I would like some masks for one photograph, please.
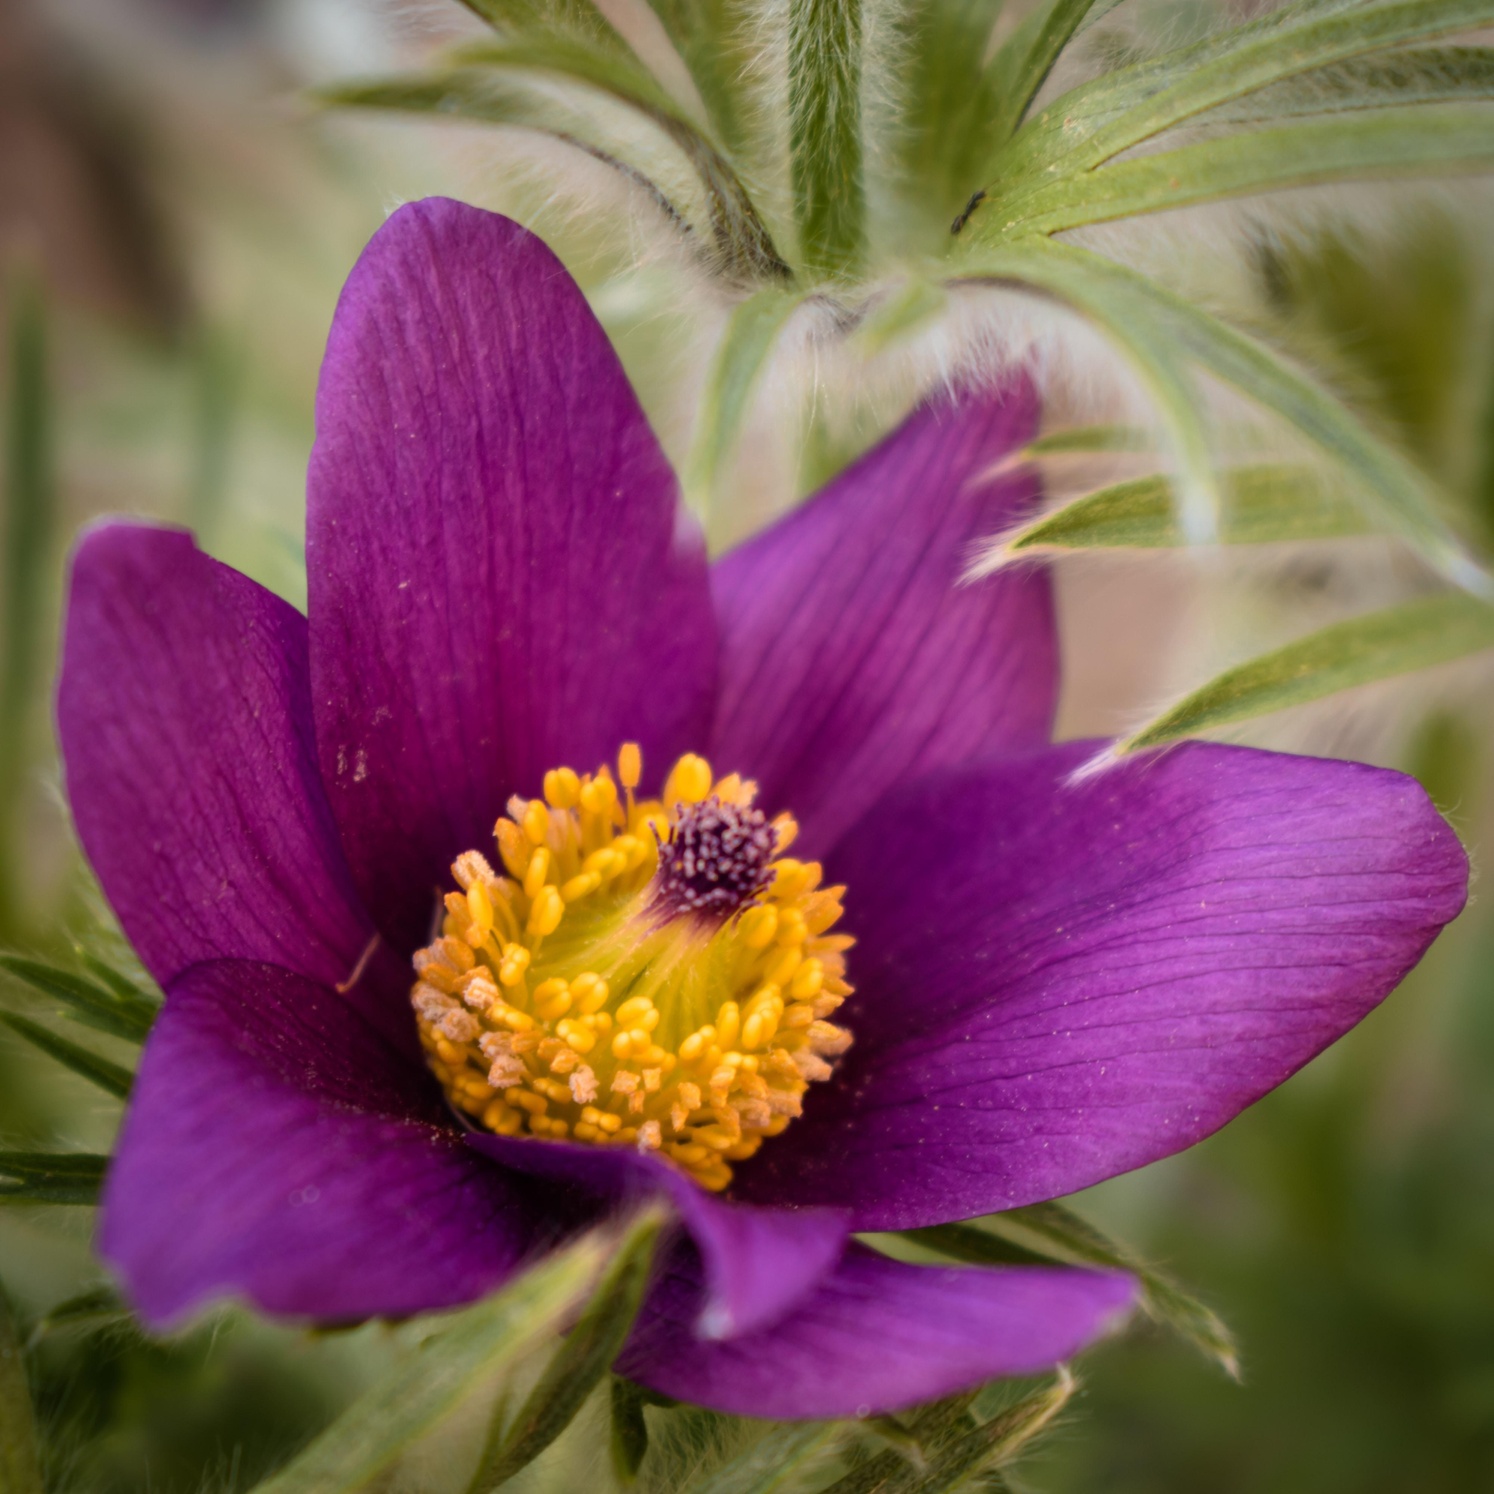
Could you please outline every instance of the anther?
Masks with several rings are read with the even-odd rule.
[[[716,782],[704,757],[686,755],[667,774],[660,800],[636,801],[643,763],[636,744],[623,744],[613,766],[585,776],[562,766],[543,775],[541,798],[513,797],[497,826],[495,863],[473,850],[457,858],[440,936],[416,954],[412,1003],[429,1063],[458,1116],[497,1134],[654,1150],[710,1191],[727,1187],[738,1164],[799,1114],[806,1085],[829,1075],[850,1034],[827,1019],[852,991],[843,978],[849,938],[826,933],[840,918],[843,888],[820,889],[821,867],[781,856],[798,829],[787,814],[770,821],[753,806],[758,786],[734,772]]]

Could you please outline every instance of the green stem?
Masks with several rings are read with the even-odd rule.
[[[795,207],[803,263],[813,275],[824,277],[850,274],[859,266],[864,248],[865,220],[860,101],[862,38],[861,0],[792,0],[789,16],[790,143]]]

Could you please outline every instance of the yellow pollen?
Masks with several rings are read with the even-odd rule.
[[[705,759],[689,753],[670,768],[660,800],[637,799],[643,763],[636,744],[623,745],[615,765],[585,776],[563,766],[544,774],[541,799],[514,799],[494,830],[498,868],[476,850],[457,858],[440,937],[416,954],[412,1002],[426,1055],[452,1106],[474,1126],[502,1134],[655,1152],[713,1191],[729,1186],[733,1169],[799,1115],[808,1084],[829,1077],[852,1035],[828,1019],[853,991],[845,979],[845,955],[853,940],[829,931],[840,917],[842,888],[821,888],[821,867],[784,856],[798,829],[788,814],[769,822],[753,807],[756,785],[734,773],[717,780]]]

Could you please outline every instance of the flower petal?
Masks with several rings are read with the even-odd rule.
[[[839,1418],[882,1413],[949,1395],[992,1378],[1041,1372],[1071,1355],[1116,1323],[1134,1297],[1134,1283],[1124,1275],[1065,1267],[939,1268],[902,1264],[853,1245],[833,1272],[785,1318],[760,1331],[723,1342],[703,1341],[692,1330],[700,1293],[700,1270],[688,1251],[677,1252],[671,1274],[657,1286],[616,1366],[619,1372],[659,1392],[728,1413],[775,1419]]]
[[[575,1187],[614,1203],[662,1193],[674,1207],[702,1259],[706,1289],[699,1303],[695,1332],[712,1339],[733,1337],[775,1322],[806,1295],[836,1263],[844,1249],[848,1231],[844,1212],[820,1209],[785,1210],[736,1205],[717,1200],[667,1162],[633,1151],[506,1138],[476,1133],[468,1139],[473,1146],[512,1169]]]
[[[802,1118],[738,1172],[737,1195],[758,1203],[816,1203],[852,1208],[855,1229],[897,1229],[984,1213],[1063,1195],[1180,1150],[1216,1130],[1353,1026],[1398,983],[1465,901],[1468,862],[1455,836],[1413,779],[1363,765],[1192,743],[1157,758],[1124,762],[1085,782],[1065,780],[1096,749],[1077,743],[1028,758],[929,779],[886,801],[839,849],[830,870],[849,884],[846,924],[861,941],[851,960],[856,993],[841,1013],[856,1039],[836,1079],[812,1087]]]
[[[164,985],[192,963],[228,957],[273,962],[324,984],[345,980],[374,933],[354,891],[316,766],[307,669],[305,621],[293,608],[249,579],[201,553],[185,531],[112,521],[89,530],[74,554],[57,709],[68,793],[81,842],[125,931],[152,975]]]
[[[492,1289],[541,1242],[545,1215],[528,1187],[466,1148],[423,1070],[386,1044],[336,994],[275,967],[236,961],[194,966],[173,985],[147,1046],[103,1199],[100,1251],[122,1274],[133,1302],[152,1325],[164,1327],[209,1299],[236,1295],[266,1311],[324,1321],[404,1315],[462,1304]],[[555,1210],[554,1231],[566,1228],[565,1214]]]
[[[676,481],[605,336],[568,273],[541,241],[506,218],[435,198],[400,209],[376,235],[350,276],[334,319],[318,397],[318,434],[310,465],[307,551],[312,674],[321,765],[357,884],[385,934],[406,951],[425,939],[436,887],[448,885],[448,865],[463,849],[485,847],[511,793],[538,794],[544,770],[563,764],[590,771],[635,739],[656,771],[705,740],[716,648],[702,544],[679,508]]]
[[[800,822],[805,855],[820,856],[884,793],[908,776],[1007,749],[1032,747],[1048,741],[1057,695],[1057,644],[1049,578],[1029,568],[963,587],[960,582],[973,542],[1007,525],[1035,502],[1038,484],[1028,468],[995,480],[988,473],[1034,433],[1037,397],[1026,380],[1014,380],[1001,390],[930,403],[804,507],[724,558],[711,571],[721,632],[721,681],[711,753],[721,772],[739,771],[758,780],[765,808],[792,810]]]

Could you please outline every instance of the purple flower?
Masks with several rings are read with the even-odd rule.
[[[1375,1006],[1463,905],[1468,867],[1456,839],[1411,779],[1360,765],[1196,744],[1070,783],[1092,746],[1048,746],[1058,675],[1048,580],[1035,572],[956,586],[970,544],[1032,505],[1035,479],[996,465],[1032,434],[1036,399],[1026,383],[931,402],[802,509],[709,568],[671,472],[607,341],[567,273],[539,241],[506,219],[435,199],[402,209],[373,240],[343,292],[324,367],[308,495],[308,618],[164,528],[113,521],[90,530],[75,558],[57,713],[80,838],[127,933],[168,997],[146,1052],[105,1195],[100,1244],[148,1321],[161,1325],[224,1293],[277,1313],[331,1321],[451,1307],[488,1291],[549,1243],[629,1196],[667,1194],[681,1222],[619,1369],[660,1391],[738,1413],[818,1417],[894,1408],[1064,1358],[1117,1319],[1134,1290],[1124,1276],[1066,1268],[939,1269],[895,1263],[847,1237],[956,1219],[1059,1196],[1189,1146],[1278,1084]]]

